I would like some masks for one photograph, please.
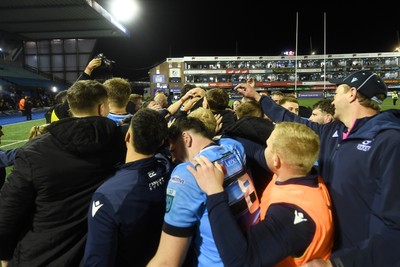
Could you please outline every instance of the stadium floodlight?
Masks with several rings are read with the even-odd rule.
[[[138,14],[140,10],[140,8],[137,2],[133,0],[114,0],[111,4],[110,13],[117,19],[121,22],[130,22],[135,19]]]

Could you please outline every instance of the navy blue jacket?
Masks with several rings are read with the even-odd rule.
[[[145,266],[155,254],[159,243],[166,205],[166,188],[172,168],[170,157],[165,157],[162,153],[155,156],[127,163],[121,166],[116,174],[99,187],[92,197],[88,217],[89,228],[84,257],[84,266]]]
[[[301,118],[286,110],[264,95],[260,100],[263,112],[275,122],[284,121],[296,121],[307,125],[311,128],[320,136],[321,144],[319,159],[319,173],[324,180],[330,193],[334,208],[335,221],[336,225],[334,250],[331,259],[334,266],[400,266],[400,196],[400,177],[398,168],[400,163],[400,110],[394,110],[384,111],[372,117],[363,118],[356,121],[348,137],[343,140],[342,135],[347,129],[344,124],[339,121],[335,121],[329,124],[320,125]]]

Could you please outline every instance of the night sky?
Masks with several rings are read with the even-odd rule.
[[[142,9],[141,14],[135,22],[124,25],[130,30],[131,38],[111,38],[99,39],[94,53],[103,52],[108,58],[116,61],[113,70],[114,75],[134,80],[147,81],[149,69],[165,61],[167,57],[203,56],[275,56],[286,50],[295,50],[297,40],[298,55],[310,54],[312,50],[324,55],[324,42],[327,54],[383,52],[390,52],[400,45],[399,35],[400,25],[400,17],[398,9],[393,2],[376,1],[374,5],[365,3],[359,4],[340,2],[325,1],[316,6],[304,0],[294,5],[287,1],[278,1],[273,4],[269,1],[234,1],[204,0],[200,1],[186,0],[141,0],[140,4]],[[106,7],[106,0],[98,1]],[[326,32],[324,28],[324,20],[326,24]],[[298,29],[296,35],[296,24]]]

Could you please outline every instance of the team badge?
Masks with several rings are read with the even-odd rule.
[[[168,213],[170,211],[172,204],[176,191],[172,189],[167,189],[166,202],[166,213]]]

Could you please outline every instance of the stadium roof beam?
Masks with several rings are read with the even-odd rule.
[[[80,38],[120,37],[129,37],[129,31],[120,23],[106,10],[93,0],[14,0],[12,1],[0,1],[0,31],[8,35],[17,36],[22,40],[42,40],[57,39]]]

